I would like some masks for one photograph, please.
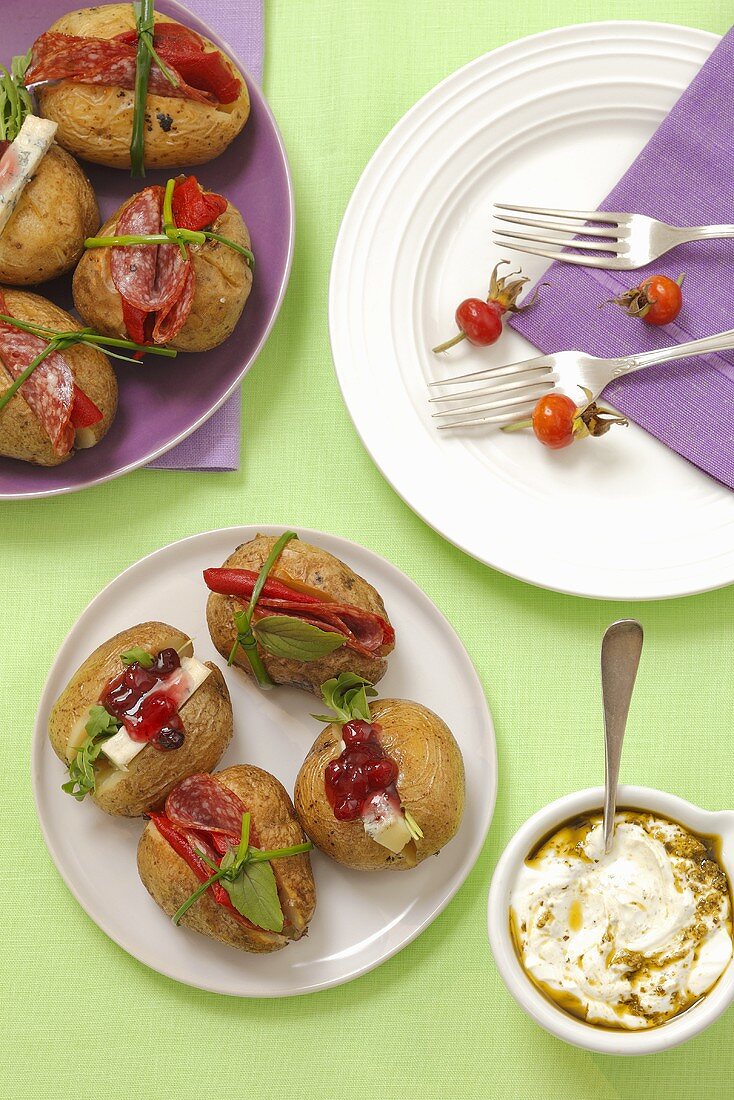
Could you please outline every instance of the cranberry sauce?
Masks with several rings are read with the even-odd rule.
[[[137,741],[153,742],[156,747],[164,751],[178,748],[184,742],[184,733],[178,710],[186,691],[186,677],[175,649],[169,648],[160,651],[149,670],[136,661],[107,683],[99,703],[111,714],[121,720],[130,737]]]
[[[398,776],[398,765],[383,750],[378,737],[381,726],[357,719],[343,725],[342,736],[345,746],[340,756],[329,763],[325,771],[325,790],[336,819],[342,821],[351,821],[362,817],[376,796],[387,796],[399,806],[399,801],[394,785]]]

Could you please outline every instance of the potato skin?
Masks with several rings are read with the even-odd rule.
[[[0,282],[20,286],[35,285],[58,277],[73,268],[83,253],[85,237],[95,234],[100,222],[99,211],[95,194],[89,181],[73,157],[54,143],[41,161],[35,175],[25,187],[14,211],[0,236]]]
[[[212,673],[179,711],[186,737],[181,748],[163,753],[148,745],[130,762],[127,772],[119,772],[99,758],[97,791],[91,796],[98,807],[111,815],[135,817],[162,806],[170,790],[187,775],[212,769],[219,762],[233,735],[233,718],[229,694],[221,672],[211,663]],[[49,718],[49,736],[53,749],[62,761],[68,765],[67,746],[72,731],[97,701],[106,682],[122,670],[120,653],[134,646],[140,646],[154,654],[169,646],[179,649],[189,640],[187,635],[163,623],[150,621],[122,631],[96,649],[79,668],[54,705]]]
[[[242,950],[259,953],[277,951],[306,933],[316,905],[315,886],[308,853],[272,862],[285,919],[284,929],[282,934],[244,926],[207,893],[183,917],[181,923],[211,938]],[[285,789],[273,775],[252,765],[238,765],[214,774],[215,779],[235,793],[252,814],[260,845],[267,848],[285,847],[304,842],[306,838],[296,818],[292,803]],[[142,834],[138,849],[138,869],[144,885],[158,905],[171,917],[200,884],[196,875],[161,835],[150,821]]]
[[[54,452],[51,441],[21,394],[17,393],[0,413],[0,455],[42,466],[56,466],[66,461],[74,453],[61,457]],[[117,410],[118,390],[116,377],[107,358],[103,353],[88,345],[78,344],[65,349],[63,354],[70,367],[75,380],[103,413],[103,419],[88,430],[96,444],[107,434]],[[10,314],[20,319],[62,330],[75,330],[82,327],[72,316],[46,299],[33,293],[2,288]],[[10,386],[11,380],[0,360],[0,395]]]
[[[71,153],[83,159],[115,168],[130,169],[130,146],[134,108],[134,92],[120,88],[62,81],[38,90],[39,113],[58,123],[57,141]],[[224,54],[227,65],[241,78],[242,90],[238,99],[231,104],[215,106],[178,98],[148,94],[144,143],[145,166],[151,168],[190,166],[207,162],[220,155],[243,128],[249,116],[250,102],[245,80]],[[108,39],[135,27],[132,4],[111,4],[68,12],[48,29],[55,32]],[[155,23],[177,21],[156,12]],[[212,43],[205,39],[208,48],[216,49]]]
[[[327,726],[315,741],[296,779],[294,799],[299,821],[315,845],[336,861],[356,870],[409,869],[445,846],[457,832],[463,815],[465,800],[465,781],[462,755],[453,735],[442,719],[422,705],[408,700],[382,699],[370,704],[371,719],[382,727],[379,737],[384,750],[398,764],[399,774],[396,786],[403,805],[411,812],[424,834],[423,838],[407,845],[401,853],[394,854],[369,837],[360,821],[340,822],[335,817],[325,794],[324,773],[329,762],[340,755],[341,728],[337,725]]]
[[[375,613],[387,621],[388,617],[381,597],[369,583],[328,552],[295,538],[287,544],[270,575],[286,582],[293,580],[327,594],[335,600]],[[344,671],[351,671],[377,684],[387,670],[387,655],[395,646],[391,645],[382,647],[378,655],[366,657],[344,646],[330,654],[313,662],[303,662],[273,656],[260,648],[260,655],[271,678],[275,683],[297,686],[319,695],[321,684]],[[207,601],[207,620],[212,640],[219,653],[228,658],[235,640],[233,613],[242,607],[238,601],[212,592]],[[224,567],[244,568],[258,572],[275,544],[275,537],[258,534],[254,539],[237,547],[224,563]],[[248,675],[253,676],[249,663],[239,648],[234,663]]]
[[[229,337],[237,324],[251,290],[253,275],[243,256],[222,243],[208,240],[204,245],[191,245],[190,252],[196,284],[190,313],[180,332],[167,346],[180,351],[195,352],[211,350]],[[111,249],[87,249],[76,269],[73,278],[73,293],[75,306],[86,323],[104,335],[128,338],[123,318],[121,297],[112,281],[110,263]],[[228,202],[227,208],[213,225],[213,230],[250,249],[249,233],[240,213]],[[118,219],[131,200],[129,198],[99,231],[101,236],[114,236]]]

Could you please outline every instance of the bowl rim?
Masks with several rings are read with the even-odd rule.
[[[709,993],[689,1009],[660,1026],[644,1031],[624,1031],[594,1026],[573,1017],[542,994],[522,967],[514,948],[508,919],[510,890],[518,868],[535,843],[575,814],[599,808],[603,805],[604,787],[585,789],[560,797],[537,811],[518,828],[506,846],[495,868],[488,896],[488,937],[498,970],[508,990],[525,1012],[548,1032],[568,1043],[594,1052],[618,1055],[643,1055],[670,1049],[691,1038],[718,1019],[734,1000],[734,956]],[[617,799],[618,806],[651,811],[671,818],[697,833],[721,836],[721,862],[732,886],[734,882],[734,810],[709,811],[668,792],[639,786],[620,786]]]

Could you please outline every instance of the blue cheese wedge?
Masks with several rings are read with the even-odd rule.
[[[104,742],[101,751],[119,771],[127,771],[129,763],[145,748],[148,742],[133,740],[123,725],[116,734]],[[174,684],[180,679],[187,680],[187,687],[179,706],[183,706],[211,673],[211,669],[194,657],[181,657],[181,667],[165,683]]]
[[[0,172],[0,235],[7,224],[25,188],[37,170],[40,163],[53,142],[57,127],[55,122],[29,114],[25,119],[17,136],[3,155],[3,168]]]

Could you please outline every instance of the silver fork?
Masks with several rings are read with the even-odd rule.
[[[429,383],[430,388],[458,383],[459,389],[430,398],[432,405],[465,400],[461,407],[445,408],[433,413],[434,418],[441,420],[437,427],[442,429],[484,425],[498,426],[526,417],[540,398],[554,389],[558,378],[558,368],[569,372],[575,383],[598,395],[609,382],[616,378],[647,367],[674,360],[734,348],[734,329],[714,335],[665,348],[612,359],[602,359],[576,351],[566,351]],[[498,383],[474,390],[462,388],[474,382]]]
[[[497,203],[493,209],[512,212],[513,216],[495,213],[495,220],[511,225],[513,229],[495,228],[495,244],[513,250],[584,266],[618,270],[629,270],[645,266],[678,245],[692,241],[734,237],[734,225],[716,225],[696,227],[675,227],[640,214],[555,209]],[[532,233],[516,231],[518,226],[534,229]],[[563,252],[562,248],[575,248],[581,252]],[[578,233],[593,240],[578,240]],[[532,218],[517,217],[518,213],[532,215]],[[603,252],[602,256],[584,254],[590,252]],[[594,221],[602,225],[582,224]]]

